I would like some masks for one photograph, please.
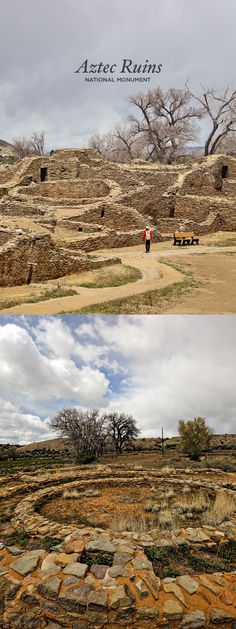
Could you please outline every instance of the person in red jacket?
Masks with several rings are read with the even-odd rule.
[[[153,235],[152,230],[151,232],[148,226],[147,226],[142,235],[142,239],[145,243],[145,250],[147,254],[150,250],[150,246]]]

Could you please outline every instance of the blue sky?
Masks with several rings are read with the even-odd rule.
[[[165,90],[171,87],[182,88],[186,80],[190,79],[192,88],[196,93],[204,86],[214,86],[221,90],[229,83],[235,88],[235,60],[236,44],[235,39],[236,5],[235,0],[155,0],[111,0],[48,0],[39,4],[30,0],[5,0],[1,5],[0,72],[0,138],[10,141],[16,136],[31,135],[33,131],[45,129],[48,148],[58,148],[66,146],[85,146],[90,134],[108,132],[127,115],[127,96],[145,86]],[[162,72],[149,84],[102,84],[86,83],[75,71],[87,58],[90,63],[121,63],[123,58],[131,58],[135,64],[144,64],[147,58],[152,63],[163,64]]]
[[[157,316],[143,316],[85,317],[81,316],[33,317],[1,317],[0,327],[0,442],[25,443],[54,437],[48,426],[48,421],[62,407],[77,406],[84,409],[94,408],[125,411],[136,417],[142,436],[159,436],[163,425],[166,436],[177,435],[178,419],[189,419],[197,415],[204,416],[217,433],[234,432],[236,403],[235,384],[235,342],[236,330],[234,316]]]

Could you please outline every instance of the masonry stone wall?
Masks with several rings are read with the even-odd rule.
[[[14,286],[27,283],[28,278],[31,273],[31,281],[36,282],[59,278],[66,274],[98,268],[104,264],[104,261],[94,260],[92,258],[80,253],[80,248],[73,254],[65,249],[54,244],[49,235],[41,236],[34,237],[20,237],[1,247],[0,248],[0,286]]]
[[[90,182],[61,181],[51,182],[46,182],[38,184],[34,184],[27,187],[21,187],[18,189],[20,194],[22,193],[25,195],[41,197],[58,198],[93,198],[107,196],[109,193],[109,188],[107,184],[99,180],[95,180]]]

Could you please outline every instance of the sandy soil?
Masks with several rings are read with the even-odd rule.
[[[220,246],[214,246],[214,242],[217,243],[217,236],[213,242],[213,246],[209,247],[210,237],[205,237],[199,246],[187,247],[173,247],[172,243],[165,242],[152,245],[150,255],[145,253],[142,245],[126,248],[111,249],[96,252],[97,256],[120,257],[123,264],[129,265],[140,270],[143,278],[136,282],[117,287],[105,288],[87,288],[78,286],[78,275],[76,288],[80,294],[72,296],[53,299],[30,304],[25,303],[14,307],[1,310],[1,314],[54,314],[72,312],[91,305],[141,294],[148,291],[160,289],[183,280],[184,276],[180,271],[161,262],[163,258],[171,264],[183,264],[186,269],[191,271],[195,279],[200,282],[200,286],[178,300],[174,306],[169,307],[167,303],[163,308],[163,313],[174,314],[224,314],[236,312],[236,295],[235,286],[236,280],[236,250],[234,245]],[[11,290],[11,296],[26,287],[3,289],[7,291]],[[55,284],[62,284],[65,277],[55,281]],[[73,287],[73,282],[70,278],[70,286]]]

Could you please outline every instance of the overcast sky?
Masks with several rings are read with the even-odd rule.
[[[24,443],[43,440],[53,436],[46,423],[61,407],[98,408],[102,410],[114,409],[131,413],[137,420],[142,436],[160,436],[162,425],[166,436],[176,435],[179,419],[190,419],[199,415],[205,417],[210,426],[218,433],[235,432],[236,399],[235,380],[235,363],[236,329],[234,316],[147,316],[85,317],[81,316],[53,317],[2,317],[0,319],[0,443]]]
[[[159,86],[164,89],[171,87],[183,87],[185,80],[190,78],[193,90],[198,90],[201,85],[213,85],[220,89],[235,81],[235,64],[236,42],[235,38],[236,8],[235,0],[118,0],[43,0],[36,2],[29,0],[1,0],[0,41],[0,138],[11,142],[14,136],[29,135],[35,130],[45,130],[48,148],[71,146],[85,146],[89,136],[97,132],[107,132],[127,115],[127,96],[133,91]],[[156,75],[151,84],[129,85],[117,83],[111,84],[86,84],[83,78],[74,72],[87,57],[91,63],[120,63],[123,58],[130,58],[137,63],[144,63],[147,58],[152,63],[163,64],[162,73]]]

